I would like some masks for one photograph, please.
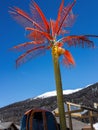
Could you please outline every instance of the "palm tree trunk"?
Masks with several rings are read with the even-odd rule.
[[[61,77],[59,63],[59,55],[56,53],[54,53],[54,48],[52,48],[52,54],[54,66],[55,79],[56,83],[57,98],[58,109],[59,111],[60,125],[61,130],[67,130],[66,125],[65,112],[64,108],[63,93],[62,86]]]

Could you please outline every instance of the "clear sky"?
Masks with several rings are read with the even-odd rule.
[[[54,76],[53,65],[52,61],[51,52],[46,52],[45,56],[40,56],[24,64],[17,69],[15,67],[15,61],[19,55],[18,53],[10,51],[9,49],[13,47],[13,46],[23,42],[28,41],[25,36],[25,31],[23,27],[21,26],[15,21],[12,18],[8,13],[9,7],[16,6],[17,6],[27,11],[29,11],[29,6],[30,0],[0,0],[0,107],[2,107],[12,103],[24,100],[28,98],[34,97],[43,93],[49,91],[55,90],[55,85]],[[68,48],[72,54],[75,60],[76,64],[76,66],[71,68],[67,68],[61,64],[61,70],[63,89],[74,89],[84,87],[89,84],[95,83],[98,82],[98,39],[97,39],[92,38],[94,39],[92,39],[97,47],[95,49],[87,48],[73,48],[75,47]],[[76,35],[87,34],[94,34],[98,35],[98,0],[77,0],[76,4],[73,9],[73,13],[78,14],[78,16],[75,23],[71,29],[70,27],[71,33],[72,34]],[[57,15],[57,10],[60,4],[61,0],[36,0],[36,1],[43,11],[45,15],[48,19],[55,19]],[[65,4],[67,2],[71,0],[65,0]]]

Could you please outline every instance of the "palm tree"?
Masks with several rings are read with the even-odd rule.
[[[70,52],[65,48],[67,46],[65,45],[72,46],[76,46],[80,45],[82,47],[86,47],[84,46],[90,47],[94,47],[94,45],[93,41],[89,40],[89,37],[98,37],[94,35],[79,35],[81,36],[73,35],[67,36],[67,35],[69,32],[70,31],[66,30],[67,27],[71,27],[74,22],[76,18],[77,17],[73,14],[72,9],[76,2],[76,0],[69,4],[65,7],[64,4],[64,0],[61,2],[58,12],[57,19],[55,20],[50,19],[49,21],[47,20],[39,6],[32,0],[30,6],[30,8],[32,16],[31,16],[20,8],[16,7],[11,8],[10,13],[13,17],[16,20],[22,24],[28,32],[27,39],[28,37],[31,41],[30,42],[26,42],[19,45],[13,47],[13,49],[23,51],[21,50],[26,51],[21,55],[20,55],[18,59],[16,61],[16,65],[17,67],[28,60],[37,56],[40,54],[44,53],[46,50],[50,50],[52,51],[52,55],[54,66],[55,79],[56,83],[57,97],[58,109],[59,107],[60,124],[61,130],[66,130],[66,124],[64,107],[63,94],[61,78],[59,63],[59,57],[62,56],[62,62],[65,63],[63,64],[68,66],[72,65],[75,65],[75,62]]]

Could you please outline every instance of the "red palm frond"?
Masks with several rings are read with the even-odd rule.
[[[36,28],[31,28],[27,27],[26,30],[33,31],[42,35],[50,41],[51,40],[53,40],[53,37],[48,33],[35,29]],[[32,38],[32,32],[27,36],[30,37]]]
[[[34,15],[33,16],[35,17],[35,21],[37,19],[37,16],[38,18],[40,17],[44,25],[43,28],[45,28],[45,30],[43,30],[49,32],[49,24],[41,9],[40,9],[40,7],[37,5],[37,3],[34,2],[34,1],[32,0],[32,2],[30,7],[33,14],[34,13]],[[39,22],[39,25],[41,21]],[[34,16],[35,15],[35,16]],[[39,16],[39,17],[38,16]],[[42,23],[41,24],[42,24]]]
[[[69,15],[72,9],[72,8],[74,5],[76,1],[72,2],[74,3],[68,5],[65,9],[64,8],[62,12],[63,16],[62,18],[61,16],[61,19],[59,27],[57,31],[57,35],[58,35],[64,23],[64,22],[68,21],[67,18],[68,20],[68,15]],[[73,15],[72,16],[73,18]]]
[[[16,7],[12,8],[11,9],[9,12],[15,20],[19,22],[19,23],[25,27],[36,27],[38,29],[43,30],[43,28],[37,23],[24,11]]]
[[[50,20],[51,33],[52,37],[54,37],[55,39],[56,35],[56,28],[57,30],[56,25],[56,21],[52,20]],[[65,30],[64,31],[63,29],[59,31],[59,35],[60,34],[64,35],[65,33],[69,33],[69,31]]]
[[[98,38],[98,35],[83,35],[87,37]]]
[[[59,8],[58,14],[55,26],[55,34],[57,31],[59,26],[59,22],[61,19],[61,15],[63,8],[64,4],[64,0],[62,0],[61,4]]]
[[[58,23],[61,19],[61,13],[63,9],[64,4],[64,0],[62,0],[61,4],[59,8],[58,15],[56,22],[57,25]]]
[[[17,67],[22,64],[33,58],[34,58],[44,53],[45,53],[46,47],[47,46],[40,46],[38,47],[37,47],[30,49],[20,56],[19,57],[16,61],[16,67]]]
[[[54,38],[55,34],[55,24],[56,24],[54,20],[50,20],[51,33],[53,34],[51,34]]]
[[[36,32],[38,31],[35,31],[31,32],[28,36],[27,34],[27,38],[28,38],[33,41],[36,41],[37,44],[42,44],[42,43],[47,41],[46,37],[42,35],[43,34]]]
[[[32,42],[27,42],[17,45],[12,48],[11,49],[11,50],[16,51],[26,51],[32,48],[32,49],[37,47],[41,44],[43,44],[41,42],[43,41],[30,41]],[[42,45],[47,45],[45,43]]]
[[[68,50],[65,50],[65,51],[63,59],[63,63],[67,66],[71,65],[75,65],[75,63],[73,58],[71,54]]]
[[[64,43],[67,43],[69,47],[70,46],[79,46],[86,47],[84,46],[90,47],[94,47],[94,45],[93,41],[89,40],[88,36],[84,35],[77,36],[73,35],[74,36],[67,36],[62,39],[63,44]]]
[[[62,28],[68,27],[72,27],[72,26],[74,23],[76,19],[76,15],[74,15],[72,9],[67,16],[65,21],[64,22],[62,26]],[[64,8],[64,12],[62,15],[64,18],[64,14],[65,12],[66,13],[68,9],[66,11],[66,8]]]

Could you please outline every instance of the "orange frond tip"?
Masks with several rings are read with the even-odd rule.
[[[71,54],[68,50],[65,50],[63,61],[63,62],[66,66],[75,65],[75,62]]]

